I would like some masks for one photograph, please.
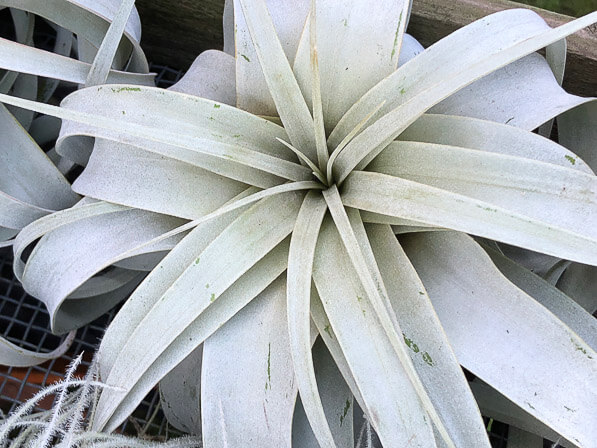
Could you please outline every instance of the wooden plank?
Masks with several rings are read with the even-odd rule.
[[[182,69],[186,69],[200,52],[212,48],[222,49],[222,15],[224,0],[181,0],[174,2],[167,0],[137,0],[137,6],[141,15],[144,35],[142,45],[153,62]],[[506,0],[415,0],[409,30],[418,39],[427,46],[459,28],[486,15],[505,9],[524,7],[537,11],[552,26],[557,26],[570,21],[570,17],[523,5]],[[585,96],[597,96],[597,24],[568,38],[568,51],[567,72],[564,85],[569,92]]]
[[[150,61],[186,71],[197,55],[208,49],[221,49],[223,44],[222,19],[224,0],[137,0],[136,5],[141,17],[143,30],[142,45]]]

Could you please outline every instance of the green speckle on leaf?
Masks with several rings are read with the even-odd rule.
[[[512,120],[514,120],[515,117],[512,117],[508,119],[505,123],[505,124],[509,124]]]
[[[141,88],[139,87],[120,87],[118,88],[111,88],[112,92],[117,93],[124,92],[122,91],[133,92],[137,92],[141,91]]]
[[[247,62],[251,62],[249,58],[245,55],[244,54],[240,54],[240,56],[244,58]]]
[[[342,426],[344,420],[347,415],[350,408],[351,404],[349,399],[347,399],[344,407],[342,415],[340,415],[340,426]]]
[[[527,402],[524,403],[531,409],[535,410],[535,408],[532,404],[527,401]]]
[[[209,287],[210,286],[208,282],[205,286],[206,289],[209,288]]]
[[[422,355],[423,361],[430,366],[433,366],[433,361],[431,357],[428,352],[423,352]]]
[[[391,59],[393,59],[396,54],[398,48],[399,33],[402,20],[402,15],[403,13],[401,12],[399,17],[398,24],[396,28],[395,36],[392,50],[391,55]]]
[[[217,109],[218,109],[222,106],[218,104],[214,104],[214,108]]]
[[[565,158],[574,166],[576,163],[576,158],[573,157],[569,155],[565,155]]]
[[[266,383],[266,389],[270,389],[271,391],[271,343],[268,343],[268,348],[267,367],[267,373],[268,379]]]
[[[197,257],[195,261],[195,265],[199,264],[200,260],[200,257]]]
[[[564,408],[569,412],[576,412],[576,410],[571,408],[564,405]]]
[[[576,350],[579,351],[585,355],[590,359],[594,359],[590,356],[585,348],[583,347],[577,342],[572,338],[571,337],[571,341],[575,346]]]
[[[122,114],[125,115],[126,115],[126,113],[123,109]]]
[[[358,296],[357,297],[358,302],[361,302],[362,301],[362,297]]]
[[[241,134],[235,134],[231,137],[236,138],[240,138],[241,136]]]
[[[211,121],[215,121],[215,118],[212,116],[210,116],[207,118]]]
[[[418,295],[424,295],[426,294],[422,291],[417,292],[420,294]]]
[[[420,350],[418,346],[413,340],[409,338],[405,335],[403,333],[403,337],[406,344],[413,352],[418,353]]]
[[[331,332],[331,328],[329,324],[324,327],[324,331],[330,336],[331,339],[333,337]]]
[[[342,20],[343,25],[345,26],[343,27],[347,27],[348,26],[348,22],[346,18]]]
[[[212,293],[210,297],[210,302],[214,302],[216,300],[216,296],[215,293]]]
[[[402,87],[399,92],[402,96],[403,95],[406,93],[406,89],[403,87]]]

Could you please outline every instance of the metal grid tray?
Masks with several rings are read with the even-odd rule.
[[[74,357],[83,352],[84,356],[78,372],[83,375],[91,363],[92,355],[97,347],[107,325],[115,314],[114,310],[78,330],[74,341],[67,353],[61,357],[47,362],[41,365],[26,368],[4,367],[0,366],[0,409],[5,413],[10,413],[21,404],[45,387],[62,379],[67,367]],[[0,254],[0,334],[12,342],[24,348],[36,351],[49,351],[58,346],[63,338],[52,334],[49,329],[49,316],[43,304],[25,293],[19,282],[12,276],[12,261],[10,255],[3,250]],[[158,391],[154,390],[147,396],[128,420],[120,428],[123,433],[137,434],[142,427],[147,435],[166,437],[168,433],[172,432],[178,435],[178,431],[169,429],[160,409]],[[42,411],[51,408],[53,396],[39,402],[34,411]]]

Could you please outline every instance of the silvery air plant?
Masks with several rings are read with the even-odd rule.
[[[225,6],[225,51],[208,51],[199,56],[185,77],[170,90],[126,84],[96,85],[73,92],[58,107],[2,95],[3,102],[63,119],[57,153],[87,166],[71,187],[84,198],[72,208],[43,217],[24,228],[14,240],[15,268],[28,291],[49,305],[55,332],[67,332],[105,310],[105,303],[94,298],[131,283],[131,272],[148,272],[108,328],[97,355],[101,392],[91,417],[91,430],[113,432],[158,382],[166,416],[174,426],[201,437],[205,447],[350,447],[377,444],[384,447],[490,447],[481,413],[512,424],[512,446],[543,446],[539,434],[568,446],[597,447],[597,337],[595,279],[597,255],[596,101],[567,94],[560,88],[565,58],[565,37],[597,22],[597,12],[553,29],[532,11],[516,9],[497,13],[462,28],[425,50],[405,32],[412,4],[404,0],[291,1],[237,0]],[[557,116],[559,144],[546,138]],[[476,376],[469,383],[461,366]]]
[[[43,102],[57,102],[62,90],[110,82],[123,82],[147,85],[153,85],[153,75],[149,74],[147,62],[138,42],[140,37],[140,21],[136,10],[116,21],[110,33],[108,29],[120,6],[120,1],[58,0],[40,2],[36,0],[0,0],[0,10],[11,22],[14,40],[0,37],[0,93]],[[72,189],[65,176],[71,178],[76,175],[75,162],[83,164],[85,153],[69,159],[56,152],[54,145],[60,129],[60,120],[49,115],[37,114],[30,110],[0,104],[0,156],[2,173],[0,177],[0,247],[13,245],[15,235],[28,224],[55,211],[71,207],[81,199]],[[73,335],[52,354],[40,354],[21,349],[0,337],[0,363],[16,366],[37,364],[59,355],[67,349]],[[109,307],[129,294],[131,290],[112,291],[114,299],[110,302],[106,296],[100,297]],[[44,36],[38,30],[44,26],[53,34],[43,30],[46,39],[53,38],[50,48],[44,49],[33,46]],[[85,317],[80,306],[78,312],[71,314],[75,327]],[[86,297],[97,296],[96,288],[88,290]]]

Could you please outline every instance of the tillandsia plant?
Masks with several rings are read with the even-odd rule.
[[[0,11],[12,19],[14,40],[0,37],[0,92],[43,102],[57,102],[55,95],[61,82],[74,86],[102,84],[107,81],[153,85],[153,77],[148,74],[147,62],[139,46],[140,22],[136,12],[126,21],[115,28],[112,38],[103,40],[111,20],[117,12],[120,1],[93,2],[81,0],[58,0],[51,2],[17,1],[0,1]],[[2,206],[0,213],[0,244],[7,245],[10,238],[26,225],[38,218],[57,210],[70,207],[77,201],[78,197],[39,147],[50,145],[58,135],[60,121],[50,116],[37,116],[31,111],[2,106],[2,163],[7,168],[1,184]],[[53,51],[34,47],[36,25],[38,29],[44,25],[53,35]],[[136,74],[109,70],[113,64],[120,69],[130,60],[130,69],[142,73]],[[56,162],[60,158],[51,147],[49,157]],[[62,172],[68,171],[70,164],[66,163],[59,167]],[[121,36],[126,27],[126,38],[121,42]],[[102,42],[106,42],[102,51],[97,52]],[[78,59],[69,57],[74,52]],[[35,37],[37,41],[41,37],[39,33]]]
[[[11,19],[13,31],[0,38],[0,92],[27,99],[55,103],[61,100],[64,91],[74,90],[79,86],[90,86],[113,82],[153,85],[153,75],[148,74],[148,64],[139,45],[140,33],[140,21],[133,2],[72,0],[35,1],[25,0],[16,1],[0,0],[0,11],[5,19]],[[33,111],[0,105],[0,157],[2,172],[0,179],[0,247],[9,246],[14,242],[14,236],[24,227],[39,218],[61,209],[70,208],[82,198],[72,191],[65,175],[72,179],[76,174],[75,163],[84,164],[89,155],[79,151],[76,157],[62,158],[53,146],[60,129],[60,120],[50,115],[36,115]],[[96,288],[70,297],[78,300],[77,310],[71,317],[69,328],[58,330],[62,332],[76,327],[100,314],[128,295],[138,283],[139,273],[129,271],[127,279],[134,280],[120,290],[113,285],[99,292],[96,283],[113,284],[116,272],[95,278]],[[18,366],[38,364],[63,353],[72,339],[72,334],[55,352],[43,355],[21,349],[4,339],[0,339],[0,364]],[[92,297],[101,308],[84,314],[80,303],[85,297]],[[46,307],[52,310],[61,304],[45,300]]]
[[[560,88],[565,55],[565,37],[597,22],[597,12],[553,29],[534,13],[523,9],[500,12],[466,26],[425,50],[405,33],[411,6],[410,1],[292,1],[236,0],[225,7],[225,50],[202,53],[183,80],[170,90],[128,85],[97,86],[78,90],[56,107],[3,95],[1,101],[63,119],[57,151],[67,157],[95,139],[89,161],[72,188],[87,199],[81,205],[37,220],[21,231],[14,244],[15,264],[28,290],[41,297],[64,298],[81,288],[94,289],[94,275],[113,265],[151,271],[110,324],[97,355],[101,382],[106,383],[93,414],[93,430],[113,431],[159,381],[166,414],[175,426],[199,435],[208,447],[354,447],[356,421],[361,411],[384,447],[489,447],[479,407],[526,431],[561,440],[569,446],[597,446],[597,337],[595,318],[554,284],[570,268],[575,286],[564,289],[594,312],[595,291],[577,281],[597,265],[597,178],[594,173],[597,113],[594,100],[569,95]],[[506,252],[533,266],[549,266],[549,282],[505,256]],[[559,144],[545,138],[558,115]],[[478,378],[469,384],[461,366]],[[546,47],[546,59],[534,52]]]

